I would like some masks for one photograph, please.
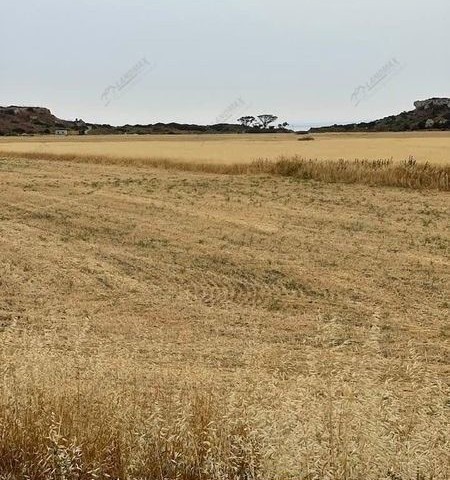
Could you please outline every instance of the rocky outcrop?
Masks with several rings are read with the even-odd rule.
[[[49,109],[41,107],[7,106],[9,107],[0,107],[0,135],[13,135],[36,134],[49,134],[54,133],[56,129],[73,129],[73,122],[62,120],[53,115]]]
[[[450,130],[450,98],[433,98],[426,100],[414,102],[415,109],[410,111],[406,111],[399,114],[390,116],[370,122],[356,123],[344,125],[336,125],[311,129],[311,133],[328,132],[394,132],[424,130]]]
[[[413,102],[416,109],[428,109],[434,107],[442,107],[442,106],[450,108],[450,98],[433,98],[426,100]]]

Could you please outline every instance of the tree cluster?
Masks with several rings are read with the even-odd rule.
[[[259,128],[265,129],[272,128],[271,124],[275,122],[278,118],[277,116],[270,114],[264,114],[256,116],[244,116],[238,119],[237,121],[246,127]],[[278,128],[286,128],[289,124],[285,122],[281,124],[278,124]]]

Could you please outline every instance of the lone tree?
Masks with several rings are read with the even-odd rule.
[[[237,121],[243,125],[243,126],[248,127],[252,126],[256,120],[254,116],[244,116],[240,118]]]
[[[278,118],[277,116],[270,114],[262,114],[264,115],[259,115],[258,118],[262,127],[262,128],[266,129],[271,123],[275,122]]]

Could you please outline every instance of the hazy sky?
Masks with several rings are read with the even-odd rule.
[[[412,108],[412,101],[433,96],[450,96],[450,66],[449,57],[450,35],[450,0],[71,0],[0,0],[0,36],[1,46],[0,105],[24,105],[47,106],[58,116],[68,119],[80,117],[86,121],[116,124],[167,121],[210,123],[220,120],[231,122],[243,114],[275,113],[284,121],[299,124],[372,119]]]

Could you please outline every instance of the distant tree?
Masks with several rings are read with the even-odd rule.
[[[279,129],[283,129],[288,127],[289,125],[289,123],[287,122],[282,122],[284,123],[279,123],[278,126]]]
[[[243,126],[248,127],[252,126],[255,122],[256,120],[254,116],[244,116],[240,118],[237,121],[243,125]]]
[[[270,114],[264,114],[258,116],[259,121],[262,127],[262,128],[266,129],[271,123],[275,122],[278,118],[277,116]]]

